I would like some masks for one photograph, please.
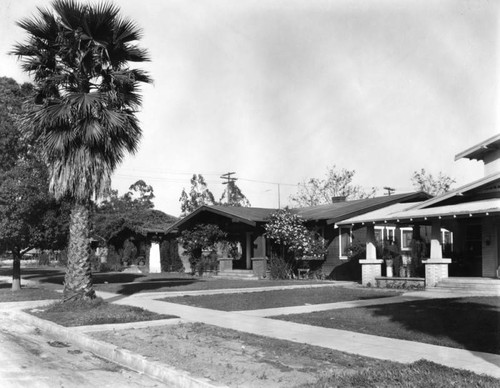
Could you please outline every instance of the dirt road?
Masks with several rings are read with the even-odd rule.
[[[8,318],[6,314],[0,313],[0,386],[4,388],[35,387],[59,387],[63,388],[80,387],[165,387],[162,383],[97,357],[87,351],[81,350],[72,345],[42,336],[38,330],[19,321]]]

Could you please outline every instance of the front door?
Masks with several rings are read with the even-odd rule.
[[[466,225],[465,242],[465,258],[464,263],[465,267],[465,271],[464,275],[470,277],[482,277],[482,228],[481,224],[470,224]]]

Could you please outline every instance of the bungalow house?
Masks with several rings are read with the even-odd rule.
[[[324,261],[319,263],[324,274],[334,279],[361,279],[361,271],[358,264],[350,262],[350,258],[346,254],[346,249],[355,239],[364,242],[365,231],[360,227],[353,234],[350,227],[336,227],[340,221],[396,204],[405,204],[428,200],[430,196],[422,192],[409,193],[348,201],[343,198],[334,198],[331,204],[303,208],[291,209],[293,213],[300,215],[305,221],[307,227],[316,231],[328,241],[328,252]],[[172,234],[178,234],[184,230],[188,230],[199,224],[215,224],[228,234],[229,238],[233,241],[238,242],[241,248],[241,255],[238,259],[225,258],[220,261],[219,270],[223,273],[239,271],[239,273],[251,273],[260,277],[264,275],[265,268],[264,263],[269,254],[269,243],[266,239],[264,226],[271,215],[279,209],[267,208],[216,206],[202,206],[174,224],[166,232]]]
[[[354,229],[361,228],[366,229],[366,260],[361,260],[362,268],[362,284],[374,283],[381,274],[382,260],[377,256],[375,246],[376,240],[375,231],[378,226],[391,225],[401,230],[401,241],[407,244],[411,240],[413,228],[417,226],[430,228],[430,251],[427,259],[422,261],[425,265],[425,283],[428,288],[451,281],[452,277],[499,278],[500,234],[500,134],[482,142],[456,155],[455,160],[463,158],[482,161],[484,165],[484,177],[451,191],[427,200],[414,203],[398,203],[337,222],[339,228],[350,227]],[[449,242],[449,249],[442,249],[445,242]],[[500,286],[500,281],[490,281]],[[442,230],[451,232],[448,236]]]

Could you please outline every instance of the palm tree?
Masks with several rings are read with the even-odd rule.
[[[36,16],[21,20],[17,23],[29,36],[24,43],[15,45],[12,53],[21,58],[23,70],[33,76],[36,90],[34,96],[35,107],[28,114],[25,121],[42,142],[44,154],[50,170],[51,190],[58,199],[68,195],[72,200],[68,260],[64,288],[64,300],[79,299],[91,299],[95,297],[92,281],[90,262],[90,210],[92,200],[101,197],[109,188],[111,175],[127,152],[136,152],[142,132],[135,114],[141,104],[139,84],[152,82],[145,72],[128,66],[129,62],[143,62],[148,60],[147,52],[136,45],[142,34],[135,23],[119,16],[119,9],[114,5],[107,3],[84,5],[72,0],[54,0],[51,9],[39,9]]]

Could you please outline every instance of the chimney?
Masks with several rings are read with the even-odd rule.
[[[335,196],[333,197],[332,198],[332,203],[334,203],[345,202],[346,200],[346,196]]]

